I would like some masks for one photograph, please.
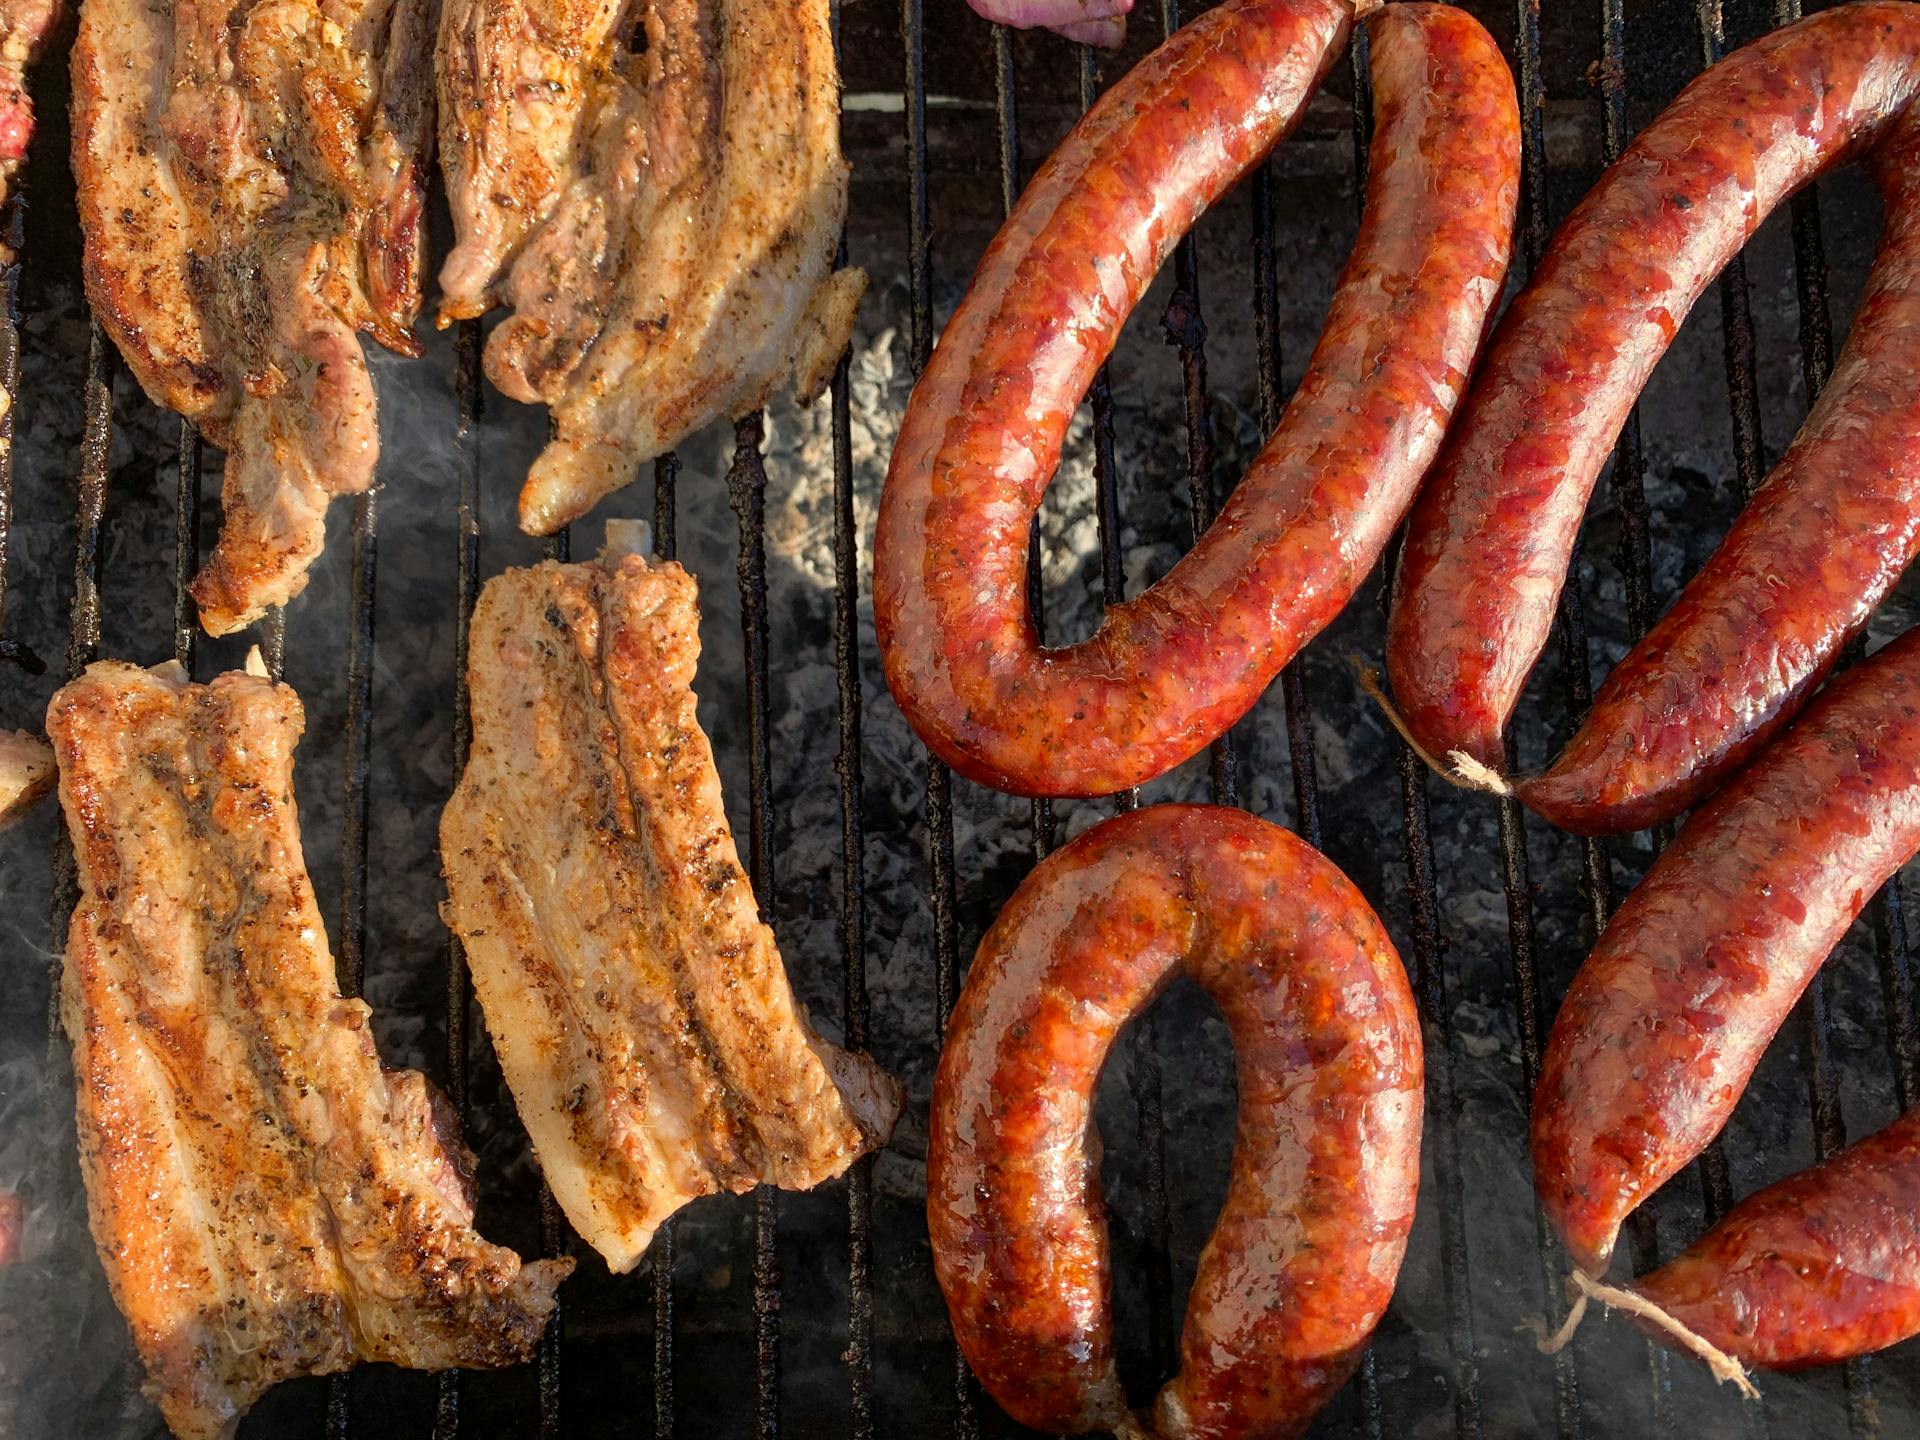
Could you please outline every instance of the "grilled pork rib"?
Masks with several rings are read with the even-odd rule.
[[[73,61],[73,147],[89,301],[149,396],[194,421],[227,453],[221,539],[191,587],[208,633],[227,634],[298,593],[324,541],[324,514],[330,497],[366,490],[379,453],[374,390],[356,330],[405,355],[419,352],[409,327],[418,309],[424,174],[432,141],[431,39],[437,0],[249,0],[84,0]]]
[[[691,684],[698,647],[695,583],[678,565],[630,556],[509,571],[487,583],[473,618],[470,676],[474,741],[470,761],[442,820],[441,842],[450,895],[446,919],[463,940],[494,1046],[553,1193],[575,1228],[618,1272],[633,1268],[662,1220],[693,1197],[765,1183],[803,1189],[836,1175],[887,1137],[902,1101],[898,1087],[870,1061],[820,1040],[792,995],[771,931],[762,923],[727,826],[710,747],[697,722]]]
[[[82,889],[68,937],[61,1004],[74,1055],[82,1168],[99,1256],[167,1422],[183,1440],[231,1436],[245,1410],[276,1381],[378,1359],[421,1368],[510,1365],[528,1358],[572,1261],[523,1262],[473,1232],[468,1156],[448,1107],[418,1072],[381,1070],[363,1002],[342,998],[302,855],[292,788],[292,753],[305,719],[292,689],[239,672],[200,686],[119,663],[97,663],[54,696],[48,718]]]
[[[533,466],[521,496],[520,523],[530,533],[551,533],[633,478],[639,466],[712,420],[757,409],[790,377],[803,397],[818,392],[847,341],[865,274],[832,267],[846,206],[847,170],[838,142],[839,86],[824,0],[447,0],[438,39],[441,149],[458,242],[442,268],[442,324],[504,303],[514,310],[488,340],[486,372],[507,395],[552,406],[556,436]]]

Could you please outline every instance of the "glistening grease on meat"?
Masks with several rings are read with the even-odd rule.
[[[523,529],[549,534],[634,478],[639,466],[714,419],[741,416],[765,403],[789,377],[803,398],[818,392],[846,344],[865,274],[832,266],[846,208],[847,168],[839,146],[839,84],[824,0],[449,0],[441,22],[438,55],[442,158],[458,242],[442,268],[442,324],[504,304],[513,311],[488,340],[486,372],[507,395],[551,406],[555,436],[531,469],[519,505]]]
[[[804,1189],[836,1175],[887,1137],[902,1102],[897,1085],[868,1060],[819,1039],[795,998],[728,831],[710,745],[697,722],[691,682],[699,647],[695,582],[677,565],[625,554],[590,563],[509,570],[486,584],[473,617],[470,672],[474,749],[441,824],[441,844],[450,897],[446,919],[463,940],[494,1046],[553,1193],[577,1231],[619,1272],[633,1267],[666,1216],[696,1196],[766,1183]]]
[[[1847,341],[1798,434],[1709,562],[1601,686],[1579,730],[1548,770],[1513,783],[1519,799],[1560,827],[1588,834],[1623,833],[1670,820],[1714,793],[1803,707],[1920,550],[1920,4],[1839,4],[1745,45],[1698,77],[1638,136],[1567,219],[1496,329],[1455,428],[1408,520],[1387,633],[1393,695],[1413,741],[1469,781],[1503,789],[1507,726],[1552,628],[1587,502],[1639,393],[1706,287],[1775,208],[1826,170],[1864,155],[1880,189],[1887,223]]]
[[[1456,7],[1351,0],[1227,0],[1186,25],[1109,89],[1040,168],[983,258],[905,410],[885,481],[874,539],[873,599],[877,639],[888,685],[911,725],[941,760],[969,779],[1024,795],[1081,796],[1114,793],[1153,779],[1202,750],[1244,715],[1297,652],[1335,618],[1379,559],[1440,446],[1507,268],[1520,169],[1519,113],[1511,74],[1486,30]],[[1275,429],[1203,537],[1152,587],[1106,608],[1097,633],[1065,647],[1044,645],[1029,613],[1026,583],[1030,523],[1056,470],[1072,416],[1156,272],[1201,213],[1260,162],[1296,123],[1359,16],[1368,14],[1375,121],[1362,224],[1306,372]]]
[[[1419,1177],[1424,1058],[1418,1017],[1404,971],[1376,914],[1337,867],[1293,834],[1231,807],[1160,805],[1108,819],[1051,854],[1023,881],[982,940],[948,1026],[929,1113],[927,1212],[933,1257],[958,1344],[976,1377],[1014,1420],[1047,1433],[1107,1431],[1135,1440],[1283,1440],[1300,1435],[1356,1366],[1390,1299],[1411,1228]],[[1180,1370],[1159,1392],[1150,1416],[1129,1416],[1117,1365],[1110,1256],[1093,1105],[1098,1078],[1119,1031],[1183,971],[1218,1004],[1235,1048],[1239,1101],[1231,1179],[1221,1213],[1199,1257],[1180,1342]]]
[[[204,628],[217,636],[240,628],[299,593],[323,545],[327,501],[369,487],[378,455],[375,395],[357,330],[408,356],[419,352],[409,327],[418,309],[423,177],[431,146],[431,38],[435,0],[268,0],[238,7],[199,0],[85,0],[73,61],[73,141],[88,300],[149,397],[192,420],[227,453],[221,538],[191,586]]]
[[[230,1438],[248,1407],[276,1381],[378,1359],[425,1369],[515,1364],[529,1357],[571,1260],[528,1263],[472,1230],[471,1173],[450,1108],[418,1072],[381,1069],[363,1002],[342,998],[301,850],[291,764],[305,716],[293,690],[252,674],[228,673],[205,685],[106,661],[56,693],[47,715],[81,884],[62,976],[62,1013],[74,1056],[81,1163],[99,1255],[167,1423],[182,1440]]]
[[[1726,1123],[1768,1044],[1866,902],[1920,850],[1920,630],[1912,630],[1833,684],[1779,740],[1693,814],[1611,919],[1575,978],[1551,1028],[1533,1104],[1531,1151],[1542,1207],[1578,1267],[1603,1275],[1626,1217],[1702,1152]]]

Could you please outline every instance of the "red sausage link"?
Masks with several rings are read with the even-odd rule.
[[[1631,1287],[1718,1348],[1746,1363],[1773,1369],[1796,1369],[1870,1353],[1920,1333],[1920,1109],[1814,1167],[1773,1185],[1742,1202],[1692,1248]]]
[[[1177,970],[1195,979],[1223,1010],[1236,1051],[1240,1109],[1228,1199],[1200,1259],[1182,1336],[1182,1370],[1159,1394],[1153,1421],[1162,1440],[1275,1440],[1296,1435],[1351,1372],[1390,1298],[1414,1212],[1423,1093],[1421,1035],[1408,983],[1386,934],[1361,895],[1331,863],[1292,834],[1235,809],[1169,804],[1106,820],[1047,859],[1025,880],[982,941],[949,1026],[932,1097],[927,1206],[936,1269],[962,1350],[984,1386],[1014,1419],[1041,1430],[1080,1432],[1117,1426],[1127,1415],[1113,1356],[1108,1245],[1091,1111],[1097,1077],[1122,1025],[1147,1005]]]
[[[1576,977],[1552,1027],[1532,1116],[1532,1160],[1543,1206],[1578,1264],[1596,1275],[1605,1271],[1621,1223],[1638,1204],[1692,1160],[1724,1125],[1762,1052],[1811,978],[1870,896],[1920,848],[1920,630],[1914,630],[1838,681],[1772,747],[1693,816],[1618,911]]]
[[[1633,828],[1672,816],[1701,798],[1799,706],[1920,546],[1920,191],[1918,126],[1904,112],[1920,86],[1920,5],[1880,3],[1839,6],[1745,46],[1696,80],[1635,141],[1560,229],[1540,269],[1500,323],[1471,395],[1412,517],[1390,621],[1388,664],[1400,713],[1430,754],[1462,752],[1498,770],[1506,722],[1549,631],[1583,509],[1633,400],[1699,294],[1770,211],[1797,187],[1867,147],[1875,147],[1890,220],[1868,296],[1834,375],[1788,454],[1725,544],[1667,617],[1603,687],[1585,727],[1550,773],[1520,786],[1521,799],[1568,828],[1595,833]]]
[[[1403,515],[1458,399],[1506,270],[1518,172],[1517,111],[1510,74],[1487,34],[1464,13],[1434,4],[1396,4],[1370,20],[1377,117],[1365,217],[1312,362],[1280,425],[1206,535],[1170,573],[1141,596],[1111,607],[1093,638],[1061,649],[1039,644],[1026,607],[1028,524],[1056,468],[1071,415],[1157,269],[1196,217],[1290,130],[1345,37],[1356,0],[1228,0],[1179,32],[1110,90],[1044,165],[989,249],[910,400],[883,493],[874,552],[876,624],[887,680],[912,725],[943,761],[973,780],[1023,794],[1088,795],[1114,792],[1155,777],[1206,746],[1248,709],[1286,662],[1341,609]]]

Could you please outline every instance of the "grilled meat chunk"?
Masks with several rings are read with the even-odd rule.
[[[168,1424],[185,1440],[231,1436],[245,1410],[276,1381],[378,1359],[421,1368],[506,1365],[528,1358],[572,1261],[526,1263],[473,1232],[470,1163],[449,1108],[418,1072],[381,1070],[363,1002],[342,998],[304,863],[293,796],[292,753],[305,719],[292,689],[237,672],[203,685],[117,663],[98,663],[54,696],[48,718],[81,884],[62,977],[62,1015],[73,1046],[82,1170],[99,1255]]]
[[[46,742],[24,732],[0,730],[0,832],[13,826],[43,797],[52,790],[57,775],[53,754]]]
[[[47,36],[59,20],[63,7],[59,0],[0,0],[0,204],[7,200],[13,178],[23,162],[34,128],[33,108],[26,82],[26,69],[37,60]],[[12,258],[6,246],[0,244],[0,259]]]
[[[724,815],[716,770],[690,687],[698,651],[696,586],[681,567],[630,554],[589,563],[511,570],[486,584],[473,619],[470,679],[474,739],[470,761],[441,822],[449,923],[462,939],[495,1048],[554,1195],[576,1229],[618,1272],[632,1269],[663,1219],[698,1195],[768,1184],[803,1189],[836,1175],[886,1139],[902,1102],[898,1087],[870,1061],[819,1039],[792,995],[771,931],[761,921]]]
[[[803,397],[817,393],[847,342],[865,275],[832,267],[846,206],[847,168],[838,145],[839,89],[825,0],[447,0],[438,39],[441,149],[458,239],[442,270],[442,324],[506,303],[514,312],[488,340],[486,372],[507,395],[552,406],[556,436],[533,466],[521,496],[520,524],[533,534],[551,533],[633,478],[639,466],[716,418],[741,416],[764,404],[789,376]]]
[[[88,299],[149,396],[196,422],[227,454],[221,539],[192,586],[203,626],[217,636],[240,628],[299,592],[324,541],[324,513],[330,497],[366,490],[379,453],[374,389],[356,332],[364,329],[401,354],[419,353],[410,325],[419,307],[424,174],[432,141],[431,41],[437,0],[255,0],[242,6],[202,0],[84,0],[73,62],[73,144]]]

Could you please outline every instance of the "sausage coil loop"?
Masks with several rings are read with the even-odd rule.
[[[1351,1372],[1390,1298],[1414,1213],[1423,1094],[1422,1035],[1407,979],[1380,922],[1345,875],[1293,834],[1235,809],[1168,804],[1109,819],[1051,855],[1022,884],[982,941],[950,1023],[932,1094],[927,1207],[935,1264],[962,1351],[983,1385],[1016,1421],[1049,1432],[1125,1428],[1171,1440],[1276,1440],[1297,1435]],[[1222,1010],[1236,1051],[1239,1109],[1229,1194],[1199,1261],[1181,1340],[1181,1372],[1161,1390],[1150,1419],[1129,1417],[1114,1362],[1108,1245],[1091,1112],[1097,1078],[1120,1029],[1179,972],[1195,980]]]
[[[1700,76],[1641,133],[1560,228],[1538,270],[1501,320],[1467,401],[1410,519],[1389,622],[1388,671],[1399,712],[1420,749],[1485,774],[1506,768],[1505,731],[1523,686],[1549,635],[1583,511],[1631,406],[1699,295],[1773,209],[1822,172],[1865,153],[1885,201],[1885,232],[1857,317],[1831,377],[1787,452],[1702,572],[1600,688],[1583,726],[1548,770],[1515,783],[1519,799],[1563,828],[1597,835],[1647,827],[1695,805],[1794,715],[1920,549],[1920,105],[1920,4],[1842,4],[1746,45]]]
[[[873,560],[876,627],[887,682],[909,721],[943,762],[980,783],[1027,795],[1101,795],[1148,781],[1202,749],[1245,713],[1287,661],[1343,607],[1404,515],[1460,397],[1507,269],[1518,180],[1518,112],[1511,75],[1491,39],[1468,15],[1438,4],[1396,4],[1368,19],[1376,119],[1363,223],[1305,377],[1273,435],[1196,547],[1143,595],[1109,606],[1095,636],[1060,649],[1041,646],[1028,613],[1025,582],[1030,521],[1057,466],[1071,416],[1149,282],[1195,219],[1292,129],[1367,0],[1227,0],[1178,32],[1110,89],[1040,169],[982,260],[908,404],[883,491]]]

